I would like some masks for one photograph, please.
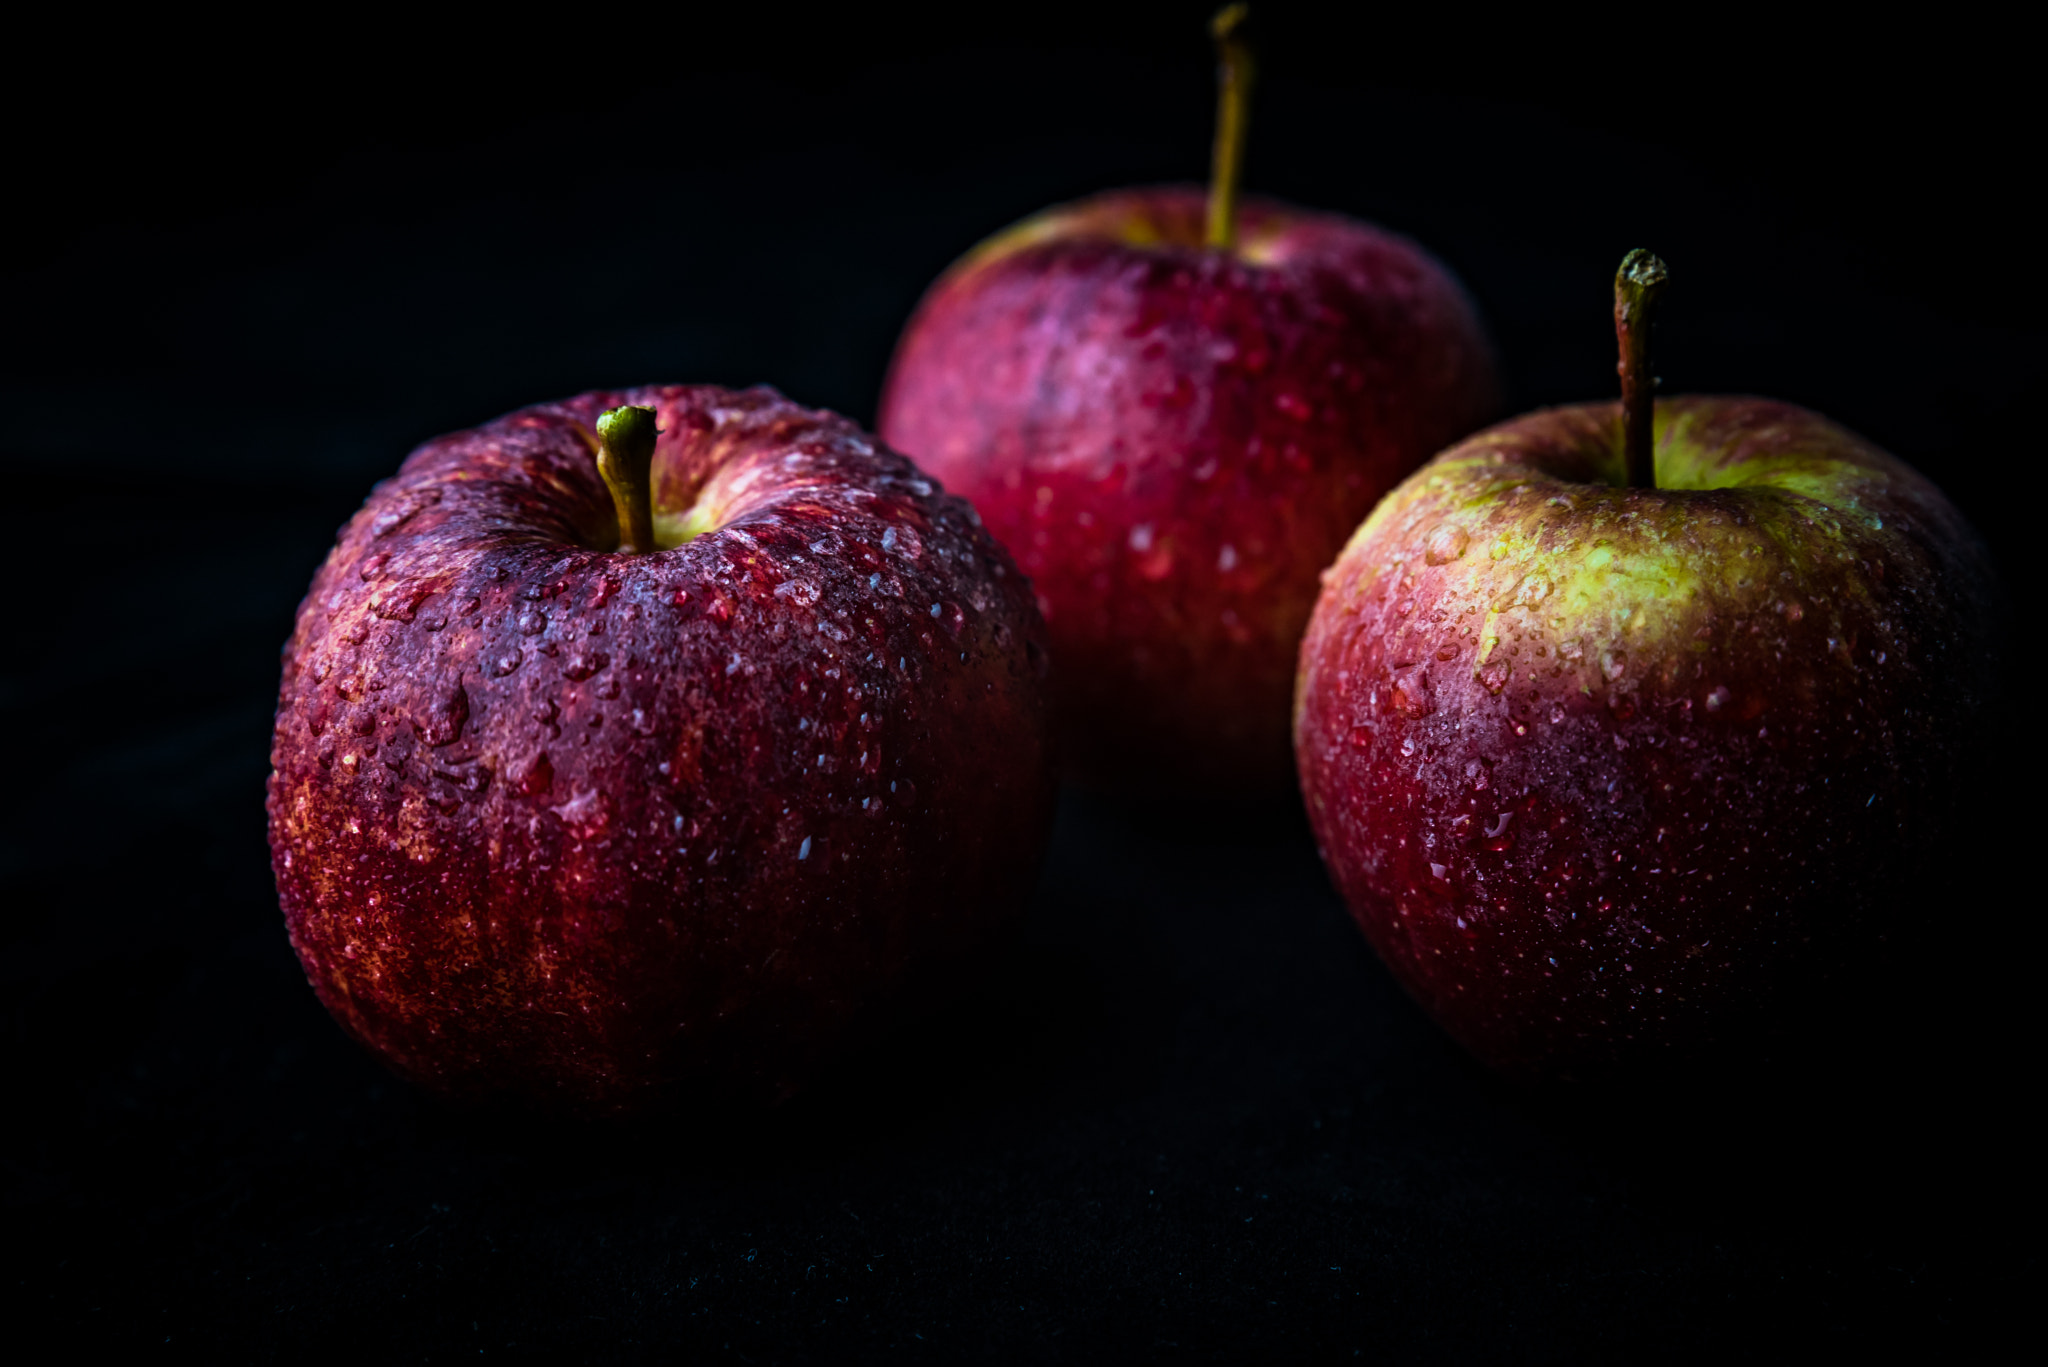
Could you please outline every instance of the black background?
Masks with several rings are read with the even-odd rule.
[[[1578,1101],[1514,1096],[1475,1071],[1392,986],[1328,889],[1296,804],[1136,806],[1068,794],[1026,943],[962,1003],[769,1116],[698,1116],[601,1130],[448,1113],[386,1077],[317,1008],[283,939],[260,813],[278,644],[334,529],[417,440],[547,396],[650,380],[758,382],[868,420],[893,336],[928,279],[978,237],[1046,203],[1114,184],[1204,176],[1213,85],[1200,6],[1035,9],[925,26],[905,16],[756,7],[647,30],[580,14],[482,30],[318,20],[296,37],[171,26],[21,43],[9,60],[0,450],[10,533],[0,783],[7,1034],[6,1285],[15,1326],[232,1359],[300,1355],[432,1360],[540,1352],[594,1360],[1595,1359],[1762,1356],[1851,1344],[1948,1350],[2017,1329],[2039,1270],[2029,1135],[2032,808],[2021,780],[2039,746],[2025,633],[2010,658],[2006,777],[1987,775],[1908,938],[1909,970],[1801,1053],[1657,1096]],[[1513,409],[1613,392],[1608,280],[1624,249],[1650,245],[1674,268],[1658,367],[1671,391],[1755,390],[1810,404],[1931,473],[1986,535],[2023,621],[2045,339],[2027,183],[2039,159],[2014,36],[1967,24],[1812,34],[1773,13],[1661,14],[1618,25],[1326,16],[1272,4],[1248,172],[1253,189],[1368,217],[1422,239],[1466,279],[1496,334]]]

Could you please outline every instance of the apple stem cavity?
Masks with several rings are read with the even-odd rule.
[[[595,425],[600,444],[597,459],[598,469],[614,501],[619,531],[619,551],[644,554],[656,549],[652,513],[651,464],[657,440],[656,411],[650,407],[623,406],[602,412]]]
[[[1213,250],[1232,251],[1237,243],[1237,205],[1251,90],[1256,73],[1254,59],[1243,30],[1249,11],[1247,3],[1230,3],[1214,15],[1210,28],[1217,48],[1219,96],[1204,244]]]
[[[1657,382],[1652,367],[1650,340],[1656,302],[1668,279],[1666,263],[1650,252],[1640,248],[1630,251],[1621,262],[1614,281],[1614,315],[1619,354],[1617,369],[1621,380],[1626,478],[1629,487],[1651,489],[1656,487],[1653,439],[1654,397]]]

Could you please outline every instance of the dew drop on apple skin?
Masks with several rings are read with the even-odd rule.
[[[776,585],[772,592],[774,597],[787,600],[803,607],[813,606],[821,595],[821,591],[816,582],[804,577],[792,577]]]
[[[1433,566],[1449,563],[1462,557],[1469,544],[1469,536],[1462,527],[1447,525],[1438,528],[1429,538],[1425,547],[1425,562]]]

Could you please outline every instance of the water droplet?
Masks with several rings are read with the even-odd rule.
[[[1225,543],[1220,549],[1218,557],[1218,569],[1226,573],[1234,570],[1239,562],[1239,556],[1234,546]]]
[[[807,836],[801,841],[797,856],[798,861],[806,860],[811,852],[812,844],[812,838]]]
[[[1150,523],[1136,525],[1132,528],[1128,537],[1130,548],[1134,551],[1142,554],[1150,551],[1154,541],[1154,529]]]
[[[413,722],[416,736],[432,748],[440,748],[458,740],[470,713],[469,699],[463,687],[458,683],[436,700],[426,716]]]
[[[1416,720],[1434,713],[1433,687],[1426,671],[1418,670],[1396,680],[1391,691],[1390,700],[1395,710],[1405,718]]]
[[[1463,528],[1447,524],[1438,528],[1429,538],[1425,547],[1426,564],[1437,565],[1448,563],[1462,557],[1469,545],[1469,536]]]
[[[404,496],[382,511],[373,519],[370,530],[373,539],[385,537],[423,510],[439,503],[442,495],[439,490],[422,490]]]
[[[569,801],[548,808],[566,822],[587,828],[602,828],[608,824],[608,814],[605,810],[602,797],[596,789],[585,789],[573,794]]]
[[[605,668],[609,662],[609,656],[603,651],[590,650],[578,652],[570,657],[562,672],[570,679],[579,681],[587,678]]]
[[[537,752],[512,772],[511,781],[516,790],[527,796],[536,796],[546,792],[552,784],[553,772],[551,761],[546,750]]]
[[[1731,691],[1724,686],[1717,686],[1706,696],[1705,703],[1708,712],[1716,712],[1728,704],[1732,696]]]

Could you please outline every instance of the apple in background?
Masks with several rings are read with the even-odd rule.
[[[274,865],[290,935],[316,993],[346,1030],[407,1079],[453,1097],[511,1095],[590,1113],[630,1111],[673,1093],[785,1095],[823,1061],[965,973],[1029,892],[1047,835],[1053,790],[1042,625],[1025,582],[967,507],[844,419],[794,406],[771,391],[667,386],[545,404],[423,446],[365,502],[318,573],[286,648],[267,799]]]
[[[901,337],[879,406],[878,431],[973,504],[1031,578],[1054,645],[1053,689],[1067,767],[1108,787],[1234,791],[1289,784],[1288,712],[1297,647],[1318,591],[1318,576],[1376,501],[1421,461],[1492,415],[1494,383],[1490,349],[1471,303],[1447,270],[1412,242],[1361,223],[1263,200],[1235,203],[1244,81],[1225,41],[1225,96],[1215,186],[1121,190],[1043,212],[974,249],[933,285]]]
[[[1535,412],[1481,433],[1441,454],[1382,502],[1333,566],[1301,650],[1294,742],[1310,819],[1332,877],[1375,948],[1409,992],[1480,1060],[1523,1078],[1626,1076],[1771,1029],[1880,934],[1931,934],[1927,912],[1900,904],[1965,800],[1962,772],[1995,685],[1993,582],[1982,546],[1940,492],[1902,463],[1816,413],[1758,397],[1676,397],[1650,405],[1646,296],[1662,264],[1634,253],[1618,283],[1625,401]]]

